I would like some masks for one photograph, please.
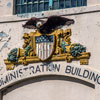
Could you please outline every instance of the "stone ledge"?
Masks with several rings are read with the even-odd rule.
[[[43,18],[45,18],[52,15],[63,15],[61,16],[67,15],[65,16],[76,15],[83,14],[87,13],[100,12],[100,5],[94,5],[96,6],[92,6],[84,7],[86,6],[82,7],[72,8],[64,9],[56,10],[46,11],[35,13],[21,14],[9,16],[4,16],[0,17],[0,23],[7,23],[16,22],[25,21],[32,17]]]

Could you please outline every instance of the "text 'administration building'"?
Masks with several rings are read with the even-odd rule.
[[[100,0],[0,0],[0,100],[58,100],[100,100]],[[31,19],[29,18],[34,17]]]

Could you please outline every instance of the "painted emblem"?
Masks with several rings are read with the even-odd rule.
[[[73,60],[79,60],[81,65],[87,65],[90,57],[90,52],[86,52],[86,47],[79,43],[71,43],[71,39],[70,38],[72,34],[71,29],[67,29],[63,30],[64,29],[59,29],[58,26],[66,25],[70,25],[74,23],[74,20],[65,18],[58,16],[50,16],[46,22],[40,20],[36,18],[32,18],[24,25],[22,26],[25,28],[34,28],[37,30],[34,32],[28,33],[24,33],[23,40],[24,38],[24,42],[23,49],[17,48],[14,49],[10,51],[9,55],[8,53],[8,58],[4,60],[4,61],[6,65],[6,69],[8,70],[12,70],[14,65],[19,64],[27,65],[29,63],[41,62],[58,61],[64,60],[68,62],[69,63]],[[41,21],[41,25],[40,23]]]
[[[43,35],[39,36],[36,36],[35,39],[35,47],[36,55],[43,61],[48,59],[48,57],[49,59],[52,54],[54,50],[54,42],[55,44],[54,36],[52,35],[46,36],[48,35]]]

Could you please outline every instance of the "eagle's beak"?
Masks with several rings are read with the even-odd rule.
[[[68,26],[75,23],[75,21],[73,20],[69,20],[69,22],[68,20],[66,24],[68,25]]]
[[[74,24],[76,22],[73,20],[72,19],[71,24]]]

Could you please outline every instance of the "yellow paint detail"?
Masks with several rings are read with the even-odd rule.
[[[50,34],[46,34],[47,36],[52,35],[54,36],[53,50],[51,56],[43,61],[42,62],[43,62],[46,61],[46,62],[53,61],[61,61],[66,60],[64,61],[71,62],[73,60],[80,60],[80,64],[83,65],[89,64],[88,63],[88,61],[90,57],[90,53],[89,52],[85,52],[81,53],[81,56],[75,57],[73,57],[70,53],[70,47],[71,47],[75,44],[71,44],[71,38],[70,40],[71,33],[71,29],[65,29],[67,30],[58,29],[60,30],[56,30]],[[11,62],[6,59],[4,61],[6,65],[6,69],[9,70],[13,70],[14,68],[12,67],[16,64],[21,64],[26,65],[30,63],[34,63],[39,62],[41,61],[36,54],[35,47],[35,36],[38,36],[43,35],[41,33],[36,30],[36,32],[32,32],[28,34],[29,33],[24,33],[23,40],[24,38],[24,43],[23,48],[27,47],[29,45],[31,48],[28,54],[29,55],[25,57],[24,55],[25,51],[25,49],[21,49],[19,48],[17,49],[17,53],[18,61],[16,62]],[[63,41],[67,44],[69,45],[65,47],[66,51],[67,52],[63,52],[63,48],[62,50],[61,45],[62,41]]]

